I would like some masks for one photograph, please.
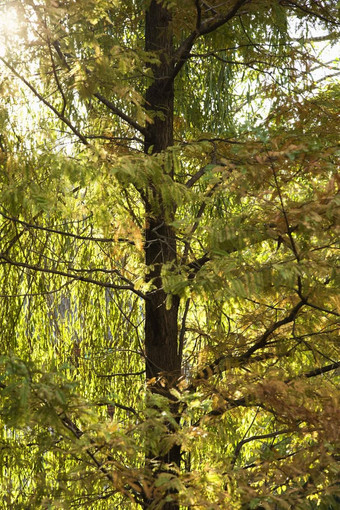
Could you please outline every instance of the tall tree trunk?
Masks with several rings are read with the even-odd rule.
[[[145,312],[145,328],[146,374],[148,379],[158,378],[160,374],[166,379],[167,383],[165,387],[156,382],[153,386],[153,391],[170,397],[169,390],[180,374],[181,360],[178,351],[178,316],[179,300],[177,296],[172,296],[171,306],[166,307],[166,300],[167,296],[163,289],[161,273],[163,265],[176,261],[176,241],[173,228],[169,224],[175,213],[175,206],[164,205],[159,191],[150,183],[146,211],[145,252],[146,264],[149,269],[148,280],[152,281],[154,290],[148,293]],[[146,92],[146,107],[153,118],[153,122],[148,124],[145,140],[145,152],[149,154],[161,153],[173,144],[173,117],[174,95],[173,84],[167,85],[172,69],[171,60],[173,49],[170,12],[155,0],[152,0],[146,13],[145,44],[145,50],[156,52],[159,57],[159,64],[153,66],[153,80]],[[172,463],[179,466],[180,462],[180,447],[176,445],[170,449],[167,455],[158,459],[162,463]],[[176,510],[180,507],[175,503],[165,503],[163,508],[167,510]],[[176,415],[176,406],[172,405],[172,410]]]

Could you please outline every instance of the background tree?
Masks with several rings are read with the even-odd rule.
[[[338,8],[333,1],[278,0],[199,1],[45,1],[17,0],[5,4],[7,24],[16,17],[12,32],[2,29],[4,49],[1,55],[1,323],[1,414],[2,498],[7,508],[141,508],[176,510],[180,508],[311,508],[332,506],[338,490],[339,348],[337,253],[339,200],[337,115],[340,101],[336,62],[321,63],[317,43],[337,43]]]

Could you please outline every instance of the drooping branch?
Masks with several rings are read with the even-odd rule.
[[[29,269],[38,272],[62,276],[74,280],[93,284],[105,288],[120,290],[128,290],[134,293],[144,299],[148,298],[141,292],[137,290],[131,285],[119,285],[107,282],[103,282],[95,279],[55,269],[49,268],[51,269],[46,268],[36,265],[16,261],[10,258],[6,255],[0,252],[0,260],[3,260],[5,264],[7,264],[25,269]]]
[[[0,294],[0,298],[7,299],[15,298],[19,298],[21,297],[26,298],[40,296],[46,296],[58,293],[63,289],[69,286],[72,282],[73,281],[69,281],[52,290],[48,291],[31,292],[17,293],[12,294],[8,293],[4,294]]]
[[[116,115],[126,122],[132,127],[138,131],[145,137],[146,129],[141,126],[131,117],[118,108],[109,100],[99,92],[93,94],[96,98]],[[71,68],[66,57],[62,51],[60,45],[59,41],[56,40],[52,43],[60,59],[65,66],[70,72]],[[89,74],[89,70],[86,70],[88,74]],[[90,138],[89,136],[85,138]]]
[[[70,121],[67,117],[65,117],[63,113],[58,111],[50,102],[45,99],[31,83],[19,73],[16,70],[7,60],[0,56],[0,59],[7,68],[23,83],[28,87],[35,96],[57,116],[63,123],[67,125],[70,129],[78,138],[85,146],[91,146],[86,138]]]
[[[113,238],[104,238],[80,235],[68,232],[63,231],[49,227],[47,227],[33,223],[30,223],[8,215],[0,211],[0,215],[4,218],[15,223],[25,226],[27,229],[31,229],[43,231],[63,236],[69,237],[83,241],[88,241],[104,243],[111,243],[115,241]]]
[[[327,17],[320,13],[318,13],[309,8],[304,4],[305,5],[300,5],[299,3],[292,0],[284,0],[281,4],[289,6],[293,9],[297,11],[301,11],[318,19],[327,23],[329,23],[336,26],[340,26],[340,23],[334,19]],[[317,2],[313,2],[316,4],[317,6]]]

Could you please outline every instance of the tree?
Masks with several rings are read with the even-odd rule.
[[[17,30],[6,34],[7,50],[2,53],[1,154],[1,356],[2,498],[7,508],[141,508],[175,510],[182,508],[327,508],[338,495],[339,348],[337,248],[339,201],[337,110],[340,96],[335,63],[322,64],[316,43],[338,41],[338,8],[333,1],[285,0],[194,1],[18,0],[4,7],[18,19]],[[331,76],[315,77],[318,66]]]

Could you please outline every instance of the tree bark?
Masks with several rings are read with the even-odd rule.
[[[153,380],[152,391],[163,395],[171,399],[169,390],[179,377],[181,368],[181,361],[178,349],[178,318],[179,298],[172,295],[171,304],[166,304],[167,295],[163,289],[162,276],[162,266],[176,261],[177,253],[175,234],[170,224],[175,212],[175,205],[164,204],[160,192],[151,181],[147,194],[145,240],[145,259],[148,270],[147,280],[152,282],[153,288],[147,295],[145,310],[145,333],[146,373],[147,379]],[[147,89],[145,97],[146,107],[154,122],[146,125],[145,152],[151,155],[161,153],[173,144],[173,125],[174,89],[167,79],[173,72],[171,61],[173,50],[171,23],[171,13],[156,0],[152,0],[146,14],[145,39],[145,50],[157,53],[160,63],[152,66],[153,80]],[[156,459],[161,463],[172,463],[179,467],[181,454],[179,445],[174,445],[166,455]],[[168,502],[163,505],[164,510],[177,510],[180,506],[175,502]],[[177,415],[176,405],[171,403],[171,409],[175,416]],[[169,433],[174,432],[169,425]],[[168,170],[172,177],[172,169]]]

